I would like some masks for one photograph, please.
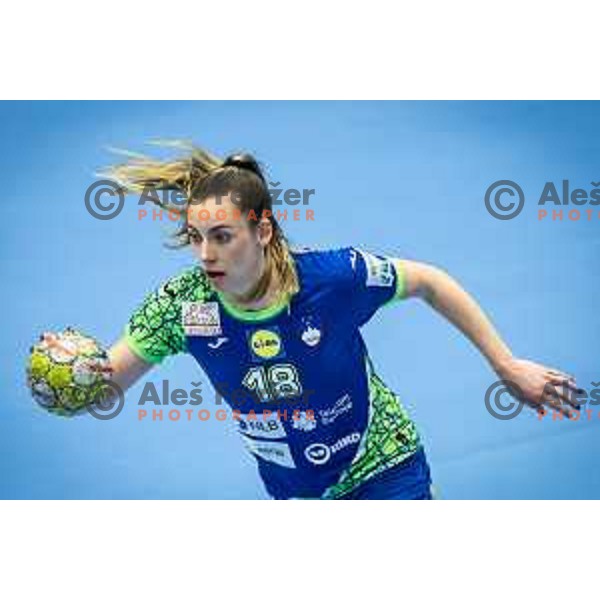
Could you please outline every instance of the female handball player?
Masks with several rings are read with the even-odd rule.
[[[240,433],[255,459],[266,489],[271,498],[374,499],[431,499],[431,474],[418,430],[397,396],[377,374],[360,330],[383,305],[411,298],[421,299],[452,323],[477,347],[501,380],[513,383],[519,401],[541,412],[545,405],[563,413],[578,405],[567,391],[577,389],[575,379],[559,370],[514,357],[476,301],[446,272],[429,264],[375,254],[353,247],[326,250],[290,247],[273,213],[272,198],[262,169],[251,154],[233,154],[223,160],[202,149],[190,146],[182,156],[168,161],[135,154],[106,172],[127,193],[139,193],[151,187],[184,192],[175,247],[190,247],[197,264],[167,279],[143,300],[131,316],[121,339],[108,350],[114,384],[124,391],[168,356],[187,352],[194,357],[216,390],[235,411]],[[156,204],[168,208],[156,195]]]

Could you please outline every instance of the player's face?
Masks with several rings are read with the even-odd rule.
[[[218,201],[216,197],[209,197],[200,203],[193,204],[188,211],[188,223],[192,250],[214,287],[232,297],[243,296],[255,286],[262,273],[264,266],[264,248],[270,241],[272,234],[271,226],[267,218],[258,224],[250,222],[231,201],[229,194]]]

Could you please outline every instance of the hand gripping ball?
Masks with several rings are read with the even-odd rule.
[[[100,399],[106,388],[105,382],[109,381],[112,373],[107,351],[96,340],[68,326],[62,333],[45,333],[40,336],[39,342],[32,347],[27,366],[27,385],[31,390],[34,400],[47,411],[63,416],[71,416],[81,412],[90,404]]]

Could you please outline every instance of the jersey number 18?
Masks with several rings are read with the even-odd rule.
[[[302,396],[303,392],[298,373],[294,365],[284,363],[266,367],[262,366],[249,369],[242,382],[244,386],[253,391],[256,392],[261,402],[272,402],[278,399],[282,399]]]

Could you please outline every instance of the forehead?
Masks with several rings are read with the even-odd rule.
[[[218,198],[214,196],[210,196],[200,202],[194,202],[189,205],[187,213],[188,224],[200,231],[207,231],[220,226],[226,226],[231,228],[238,229],[245,226],[245,221],[242,217],[240,209],[233,203],[228,195]]]

